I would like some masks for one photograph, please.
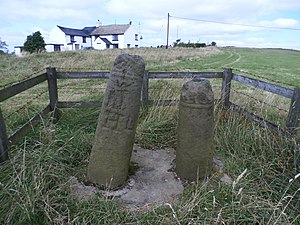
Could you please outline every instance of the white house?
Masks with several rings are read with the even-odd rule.
[[[139,36],[135,29],[133,27],[131,23],[129,24],[124,24],[120,25],[120,24],[101,26],[96,27],[91,33],[92,43],[92,47],[96,49],[117,48],[126,48],[139,47]]]
[[[15,55],[20,56],[22,55],[23,50],[23,46],[14,46],[14,49]]]
[[[99,25],[92,27],[86,27],[82,29],[78,29],[68,28],[60,26],[56,26],[49,34],[49,43],[46,47],[47,51],[59,51],[78,50],[86,48],[102,49],[111,48],[126,48],[139,47],[139,36],[131,23],[127,24]]]
[[[57,25],[49,34],[49,36],[48,40],[49,44],[46,45],[46,49],[48,52],[57,51],[79,50],[86,47],[91,47],[91,39],[90,32],[96,28],[90,28],[78,29],[68,28],[60,26]]]
[[[135,29],[131,22],[128,24],[120,24],[104,25],[98,24],[92,27],[86,27],[82,29],[78,29],[63,27],[58,25],[52,29],[46,41],[46,45],[45,47],[47,52],[60,51],[68,51],[85,49],[92,48],[101,50],[108,48],[128,48],[139,47],[139,35]],[[15,51],[16,55],[21,54],[23,49],[22,46],[16,46]]]

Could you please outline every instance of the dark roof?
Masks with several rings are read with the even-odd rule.
[[[67,35],[76,36],[88,37],[91,35],[109,35],[120,34],[124,34],[130,26],[130,24],[116,24],[112,25],[107,25],[96,27],[97,26],[89,27],[85,27],[82,29],[78,29],[68,28],[56,25]]]
[[[113,45],[112,44],[108,39],[104,38],[100,38],[102,41],[109,45]]]
[[[120,34],[124,34],[126,31],[130,26],[130,24],[117,24],[113,25],[106,25],[98,27],[97,27],[89,34],[92,35],[105,35]]]
[[[47,43],[44,45],[58,45],[63,46],[65,44],[61,44],[51,43]]]
[[[89,35],[91,34],[91,32],[95,30],[96,26],[92,26],[94,27],[85,27],[81,30],[84,32]]]
[[[58,27],[67,35],[76,36],[89,37],[89,34],[85,33],[84,31],[79,29],[67,28],[59,26]]]

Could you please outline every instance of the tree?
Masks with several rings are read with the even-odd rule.
[[[211,44],[212,46],[216,46],[216,42],[213,41]]]
[[[0,53],[7,53],[8,51],[8,47],[7,49],[8,46],[5,41],[2,41],[0,36]]]
[[[32,34],[33,35],[28,35],[26,40],[24,44],[24,51],[31,52],[29,53],[37,52],[37,53],[45,50],[45,43],[44,39],[41,34],[40,31],[38,31]]]

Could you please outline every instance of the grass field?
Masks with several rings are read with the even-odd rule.
[[[69,180],[71,176],[84,178],[100,109],[63,109],[59,122],[54,126],[46,119],[39,125],[33,127],[31,132],[11,148],[10,161],[0,166],[0,224],[300,224],[300,153],[295,139],[289,139],[269,130],[262,128],[235,112],[222,110],[216,104],[215,111],[215,139],[216,149],[215,156],[225,163],[225,172],[235,181],[232,186],[219,183],[218,173],[213,174],[205,183],[199,182],[189,184],[178,201],[170,206],[161,206],[146,212],[134,213],[119,207],[113,200],[98,196],[88,201],[71,198]],[[227,49],[206,48],[202,49],[131,49],[123,51],[133,54],[140,54],[145,60],[148,71],[220,71],[224,68],[232,67],[235,73],[262,79],[293,88],[300,86],[300,69],[299,64],[300,52],[287,50],[263,49],[247,49],[231,48]],[[71,71],[85,71],[110,70],[114,59],[122,50],[109,50],[105,51],[91,51],[52,53],[46,53],[19,58],[11,56],[0,55],[0,86],[3,87],[38,73],[48,66],[57,67],[58,70]],[[178,111],[178,106],[152,106],[141,110],[135,143],[145,148],[158,149],[168,146],[176,148],[176,131]],[[234,83],[231,100],[283,126],[289,105],[288,99],[259,91]],[[45,83],[0,104],[10,133],[35,112],[48,104],[48,98]],[[67,80],[59,82],[59,97],[60,101],[91,100],[101,100],[106,84],[106,80]],[[150,99],[179,99],[181,85],[187,80],[177,80],[150,80]],[[211,80],[216,99],[220,92],[220,80]]]

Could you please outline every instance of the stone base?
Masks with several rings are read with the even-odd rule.
[[[134,174],[130,176],[125,187],[121,189],[113,191],[109,190],[101,190],[93,186],[87,186],[78,181],[79,180],[75,177],[70,178],[71,195],[75,198],[86,200],[95,196],[97,193],[107,198],[108,197],[112,198],[117,201],[123,206],[131,210],[146,210],[163,205],[174,203],[179,195],[184,191],[184,183],[178,178],[174,172],[174,168],[175,150],[171,148],[154,150],[143,149],[135,145],[134,148],[131,160],[134,164],[138,165],[138,167]],[[225,174],[223,174],[223,168],[224,166],[220,160],[214,160],[214,171],[219,174],[220,182],[231,185],[231,179]]]

